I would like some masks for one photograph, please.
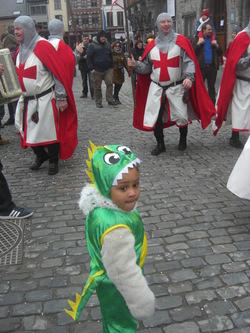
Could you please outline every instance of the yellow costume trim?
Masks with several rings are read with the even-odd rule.
[[[146,235],[144,231],[144,237],[143,242],[141,255],[139,264],[140,266],[141,267],[142,267],[145,261],[146,256],[148,251],[147,242]]]
[[[93,175],[91,166],[91,162],[94,152],[98,149],[102,148],[102,146],[98,146],[98,147],[94,145],[91,141],[89,141],[90,145],[90,147],[88,147],[88,152],[89,160],[86,160],[86,163],[89,169],[90,170],[85,170],[86,174],[87,174],[93,184],[95,183],[94,179],[94,175]]]
[[[126,228],[132,233],[131,229],[127,226],[123,224],[118,224],[114,226],[113,226],[105,231],[102,236],[101,239],[101,245],[102,245],[104,237],[111,231],[118,228]]]
[[[104,270],[100,270],[92,277],[93,276],[89,276],[89,281],[87,285],[84,288],[82,295],[76,294],[76,302],[74,302],[70,300],[68,300],[68,302],[73,311],[66,309],[65,308],[65,312],[73,318],[73,320],[76,320],[77,311],[80,303],[84,295],[86,294],[87,290],[93,281],[96,277],[102,275],[104,272]]]

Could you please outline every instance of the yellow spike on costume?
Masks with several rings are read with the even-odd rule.
[[[88,152],[89,160],[86,160],[86,163],[89,169],[90,170],[86,170],[85,169],[86,173],[90,179],[93,184],[95,183],[94,178],[94,176],[92,172],[91,163],[91,162],[94,152],[99,148],[92,143],[94,142],[89,141],[90,147],[88,147]]]
[[[91,162],[88,160],[86,160],[86,163],[89,169],[90,171],[91,169]]]
[[[90,145],[92,149],[93,154],[94,152],[97,148],[93,143],[94,142],[89,141]]]
[[[74,320],[76,319],[76,315],[78,307],[80,303],[82,296],[77,293],[76,296],[76,302],[74,302],[70,300],[68,300],[68,302],[71,307],[73,311],[65,309],[65,312],[71,316]]]
[[[89,178],[92,182],[94,185],[94,176],[92,172],[93,171],[86,170],[85,171]]]

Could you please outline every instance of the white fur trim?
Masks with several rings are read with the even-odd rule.
[[[82,189],[81,193],[80,198],[78,202],[79,207],[83,212],[86,215],[94,209],[97,208],[109,208],[107,209],[122,211],[119,207],[112,202],[112,200],[101,195],[99,191],[92,185],[88,184]],[[137,208],[137,204],[133,210],[132,209],[131,213]],[[126,212],[129,214],[130,212]]]

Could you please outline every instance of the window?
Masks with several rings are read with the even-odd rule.
[[[194,36],[196,24],[196,17],[195,13],[193,14],[189,14],[191,15],[184,16],[184,35],[188,38],[190,39]]]
[[[106,0],[106,5],[112,5],[112,0]]]
[[[71,4],[72,8],[78,8],[78,1],[77,0],[73,0],[72,2],[71,0]]]
[[[47,7],[43,5],[39,5],[37,6],[31,6],[30,8],[30,12],[31,16],[34,15],[46,15],[47,13],[46,8]]]
[[[78,14],[73,14],[73,16],[76,28],[79,28],[79,18]]]
[[[81,14],[82,26],[83,27],[88,27],[89,23],[89,18],[88,14],[83,14],[82,16]]]
[[[57,10],[61,10],[61,0],[54,0],[54,9]]]
[[[16,4],[18,4],[23,3],[23,0],[16,0]]]
[[[92,13],[92,27],[99,27],[99,14],[94,13],[93,15]]]
[[[117,13],[117,24],[118,26],[122,26],[123,27],[124,26],[123,13],[124,12],[120,11],[118,12]]]
[[[107,27],[113,27],[113,16],[111,12],[107,12]]]
[[[61,15],[55,15],[55,18],[61,21],[63,21],[63,16]]]
[[[97,7],[97,0],[91,0],[91,7]]]
[[[81,8],[87,7],[88,5],[87,1],[88,2],[89,1],[85,0],[81,0]]]

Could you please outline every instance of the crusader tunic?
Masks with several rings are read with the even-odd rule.
[[[237,64],[242,56],[250,54],[250,38],[246,31],[241,31],[233,41],[230,47],[230,50],[223,73],[220,89],[216,103],[217,109],[217,115],[215,123],[216,127],[214,134],[215,136],[222,125],[225,119],[228,124],[232,123],[232,130],[239,132],[248,132],[250,128],[250,96],[249,91],[250,67],[244,70],[237,68]],[[236,78],[238,74],[241,79]]]
[[[20,133],[22,148],[28,147],[43,146],[59,142],[60,144],[60,159],[67,159],[71,157],[77,145],[77,117],[75,103],[72,88],[72,80],[70,74],[63,71],[63,64],[52,45],[47,40],[40,38],[31,54],[23,64],[20,63],[18,53],[16,59],[16,67],[17,73],[22,90],[22,95],[19,99],[16,112],[15,122],[16,126]],[[53,75],[63,84],[67,94],[68,108],[63,112],[59,112],[56,102],[54,89],[55,81]],[[44,92],[44,96],[37,98],[35,97]]]
[[[148,131],[154,130],[160,109],[163,87],[172,84],[174,85],[167,88],[165,93],[166,99],[166,110],[163,115],[163,126],[168,127],[176,124],[179,127],[183,126],[195,119],[201,121],[202,128],[204,129],[210,124],[212,116],[215,116],[215,108],[207,93],[195,54],[191,44],[183,35],[177,35],[176,45],[166,54],[161,53],[155,45],[155,41],[150,42],[145,49],[142,60],[143,61],[147,56],[152,64],[150,72],[138,74],[138,80],[136,90],[136,105],[134,109],[134,115],[133,126],[139,130]],[[185,74],[189,72],[188,59],[194,63],[195,67],[195,81],[189,91],[189,99],[188,103],[183,103],[183,97],[184,89],[180,80],[184,80]]]

